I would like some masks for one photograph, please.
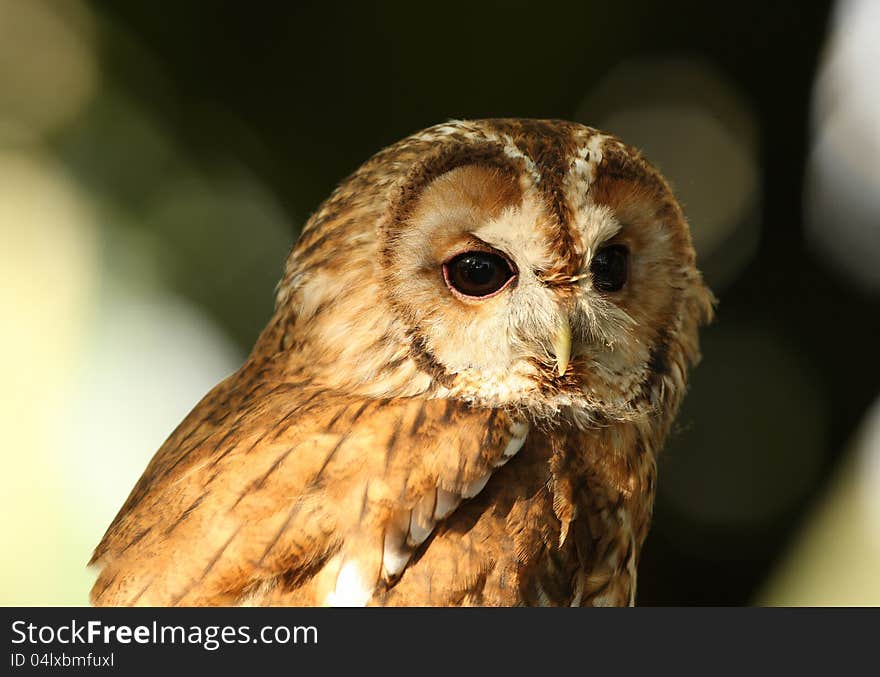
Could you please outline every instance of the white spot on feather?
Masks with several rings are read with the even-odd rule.
[[[434,512],[433,516],[435,520],[445,519],[461,502],[461,496],[438,487]]]
[[[403,571],[411,556],[411,550],[406,547],[404,539],[401,534],[394,531],[388,531],[385,536],[383,550],[383,578],[388,579],[396,577]]]
[[[366,606],[373,594],[374,586],[367,583],[356,560],[348,560],[342,566],[337,577],[335,590],[327,596],[325,602],[326,606],[345,607],[357,607]]]
[[[462,497],[467,499],[472,498],[478,494],[486,485],[491,477],[491,473],[465,484],[462,491]]]
[[[424,525],[420,524],[416,516],[415,512],[412,513],[410,521],[409,534],[406,542],[415,547],[421,545],[429,536],[433,528],[434,524]]]
[[[528,423],[522,422],[517,422],[511,428],[511,432],[513,435],[506,446],[503,452],[503,456],[506,458],[510,458],[520,451],[523,445],[529,429]]]

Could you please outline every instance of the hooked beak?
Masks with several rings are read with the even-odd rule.
[[[568,316],[562,313],[552,344],[556,362],[556,372],[558,376],[562,376],[566,371],[569,363],[571,350],[571,330]]]

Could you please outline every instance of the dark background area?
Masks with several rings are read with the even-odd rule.
[[[239,2],[106,2],[88,3],[100,22],[98,57],[107,85],[157,121],[192,164],[209,173],[231,161],[253,173],[275,196],[292,223],[300,225],[342,178],[382,147],[418,129],[452,118],[520,116],[583,119],[585,98],[617,64],[633,58],[671,58],[708,64],[751,112],[758,193],[749,217],[756,226],[756,244],[733,273],[713,279],[713,264],[725,261],[724,245],[701,259],[720,299],[717,322],[705,333],[704,363],[696,370],[679,429],[661,461],[657,517],[640,565],[639,604],[749,604],[825,486],[880,384],[880,363],[874,358],[849,366],[841,354],[873,355],[880,331],[877,297],[841,280],[805,242],[803,209],[812,87],[828,31],[829,2],[666,2],[350,3],[251,4]],[[186,262],[169,275],[173,288],[205,308],[246,352],[268,317],[285,250],[269,251],[264,258],[276,262],[246,280],[236,275],[235,242],[249,238],[246,220],[214,237],[209,220],[195,230],[171,218],[159,226],[154,219],[130,227],[155,229]],[[135,211],[150,198],[144,166],[98,110],[85,128],[60,133],[57,142],[74,171],[88,176],[95,189]]]

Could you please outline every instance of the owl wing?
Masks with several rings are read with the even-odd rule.
[[[156,454],[95,551],[92,562],[102,568],[92,591],[92,602],[99,605],[173,605],[266,603],[285,590],[284,600],[297,604],[366,604],[376,590],[393,585],[436,526],[465,500],[480,492],[490,476],[522,447],[528,426],[502,411],[476,408],[448,400],[354,398],[301,383],[274,383],[262,380],[257,367],[249,367],[215,388],[189,415]]]

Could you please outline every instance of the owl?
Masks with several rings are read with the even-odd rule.
[[[207,394],[158,450],[95,550],[91,563],[100,569],[90,597],[96,605],[579,606],[634,604],[639,553],[652,519],[657,457],[686,389],[688,370],[699,360],[698,328],[712,318],[713,298],[697,269],[687,222],[666,181],[631,146],[589,127],[556,120],[494,119],[445,123],[417,133],[377,153],[341,184],[309,219],[287,260],[272,316],[243,367]]]

